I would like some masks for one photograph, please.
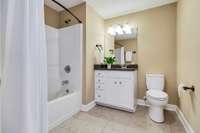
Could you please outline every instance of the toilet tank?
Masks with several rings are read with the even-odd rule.
[[[146,74],[146,82],[147,88],[148,90],[152,89],[157,90],[162,90],[160,91],[164,90],[164,74]]]

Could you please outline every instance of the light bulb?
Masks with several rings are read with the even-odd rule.
[[[111,28],[108,28],[108,33],[113,36],[117,35],[116,34],[116,33],[113,27],[109,27]]]
[[[125,34],[132,34],[132,28],[127,24],[126,23],[123,27],[123,30]]]
[[[115,30],[117,34],[121,35],[124,34],[123,31],[122,27],[119,25],[117,26],[116,26]]]

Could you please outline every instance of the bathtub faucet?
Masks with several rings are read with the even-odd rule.
[[[63,86],[67,84],[69,84],[69,80],[63,80],[62,83]]]

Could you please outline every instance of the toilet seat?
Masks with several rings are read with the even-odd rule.
[[[160,100],[158,101],[163,101],[168,99],[168,97],[167,93],[164,92],[159,90],[148,90],[147,92],[147,96],[151,97],[153,99]]]

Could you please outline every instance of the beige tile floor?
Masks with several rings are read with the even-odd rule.
[[[88,112],[81,112],[77,114],[70,119],[64,122],[56,128],[52,129],[49,133],[186,133],[183,127],[174,112],[165,112],[165,117],[166,119],[164,123],[160,124],[153,122],[148,116],[148,108],[144,107],[138,107],[136,112],[132,113],[116,110],[99,106],[97,106]]]

